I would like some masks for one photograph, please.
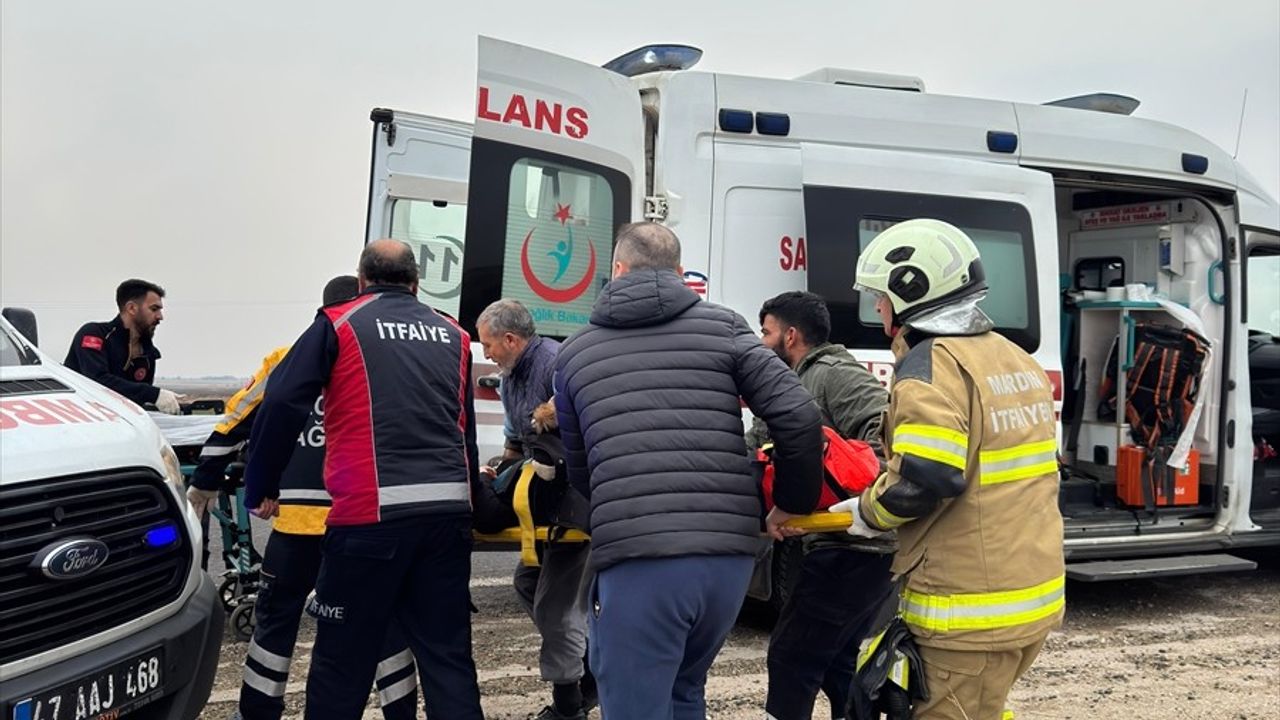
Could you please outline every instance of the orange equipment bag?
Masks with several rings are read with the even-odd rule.
[[[824,480],[817,510],[824,510],[834,504],[858,495],[875,481],[882,469],[881,462],[872,447],[864,441],[844,439],[832,428],[823,426],[825,448],[823,462]],[[770,456],[771,444],[757,451],[756,462],[763,464],[762,486],[766,511],[773,509],[773,488],[775,480],[775,469]]]
[[[1187,460],[1188,467],[1183,471],[1151,460],[1143,449],[1132,445],[1125,445],[1118,450],[1116,497],[1124,504],[1133,507],[1198,505],[1199,475],[1199,452],[1195,449],[1190,450]]]

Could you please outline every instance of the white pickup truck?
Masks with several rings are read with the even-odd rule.
[[[175,454],[142,408],[64,367],[36,347],[34,317],[27,311],[6,311],[0,322],[0,720],[112,720],[123,715],[184,720],[196,717],[208,699],[216,670],[225,617],[209,575],[200,569],[200,526],[185,500],[182,475]]]

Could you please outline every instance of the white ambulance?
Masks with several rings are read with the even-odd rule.
[[[622,223],[649,218],[671,227],[681,239],[686,282],[708,300],[728,305],[754,322],[763,301],[783,291],[807,289],[825,296],[832,310],[833,336],[888,383],[894,363],[870,300],[852,289],[855,259],[871,238],[894,222],[917,217],[942,218],[968,231],[981,250],[991,289],[984,306],[1002,333],[1036,357],[1054,381],[1058,408],[1084,408],[1063,416],[1063,445],[1072,444],[1061,492],[1071,576],[1084,580],[1248,568],[1252,563],[1207,551],[1280,542],[1280,462],[1274,457],[1280,376],[1280,208],[1230,155],[1188,130],[1130,115],[1138,101],[1115,95],[1082,96],[1044,105],[930,94],[921,79],[827,68],[790,80],[691,71],[700,52],[683,46],[644,47],[600,67],[502,41],[480,38],[475,125],[375,109],[367,236],[404,238],[420,253],[422,300],[457,315],[469,329],[484,306],[500,297],[518,297],[531,308],[542,334],[563,338],[584,324],[599,288],[610,278],[612,232]],[[1147,321],[1195,328],[1213,344],[1200,388],[1201,418],[1190,434],[1192,493],[1154,511],[1125,502],[1117,488],[1117,465],[1132,428],[1098,413],[1101,380],[1112,345],[1130,366],[1134,328]],[[488,378],[479,378],[481,441],[492,449],[501,443],[501,410]]]
[[[200,526],[186,501],[179,461],[155,424],[138,405],[64,367],[36,347],[33,315],[6,310],[0,322],[0,717],[9,720],[110,720],[126,714],[177,720],[196,718],[209,696],[218,662],[225,616],[211,579],[200,567]]]

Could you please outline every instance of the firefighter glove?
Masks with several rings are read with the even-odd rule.
[[[849,512],[852,516],[852,522],[846,531],[850,535],[869,538],[879,537],[889,533],[871,528],[862,517],[859,510],[860,502],[860,497],[854,497],[832,505],[828,508],[828,512]]]

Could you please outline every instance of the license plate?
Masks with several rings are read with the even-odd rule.
[[[18,701],[13,704],[12,720],[112,720],[153,700],[161,693],[164,686],[164,665],[162,648],[156,648],[133,658],[88,675],[77,680]]]

